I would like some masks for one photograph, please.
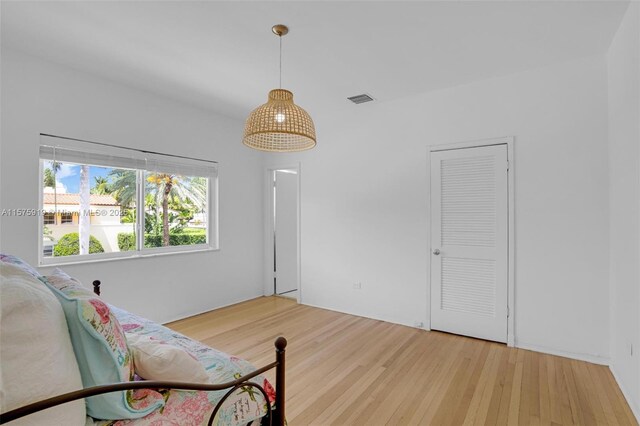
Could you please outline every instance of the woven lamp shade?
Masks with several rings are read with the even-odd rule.
[[[268,101],[251,112],[246,122],[243,140],[244,144],[252,148],[265,151],[280,152],[289,152],[306,150],[312,148],[316,145],[316,137],[314,124],[308,112],[293,103],[293,93],[283,89],[274,89],[269,92]]]

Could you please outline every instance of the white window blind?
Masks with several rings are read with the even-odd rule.
[[[201,160],[159,153],[155,153],[127,148],[44,135],[41,135],[40,158],[52,161],[130,169],[137,169],[187,176],[217,177],[217,163],[213,161]]]
[[[145,170],[152,172],[165,173],[186,176],[217,177],[217,165],[213,163],[185,158],[179,157],[172,157],[148,153],[146,159]]]

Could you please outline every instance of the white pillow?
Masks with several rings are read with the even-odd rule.
[[[135,373],[147,380],[176,381],[198,383],[210,383],[209,375],[202,364],[201,364],[183,349],[173,345],[153,340],[147,336],[133,333],[126,334],[129,347],[133,356]]]
[[[0,263],[0,391],[1,411],[5,412],[46,398],[81,389],[82,385],[79,368],[73,350],[63,310],[57,299],[44,284],[15,265],[4,263]],[[10,425],[84,425],[86,420],[85,400],[78,400],[21,418]]]

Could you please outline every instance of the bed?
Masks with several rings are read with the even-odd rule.
[[[7,410],[0,415],[0,424],[27,419],[33,414],[78,400],[90,401],[97,396],[126,391],[127,398],[151,401],[161,406],[155,409],[147,406],[148,414],[134,418],[120,419],[116,418],[98,419],[86,416],[86,425],[102,426],[219,425],[258,425],[285,425],[284,408],[285,350],[287,342],[282,336],[275,340],[276,361],[257,369],[247,361],[214,349],[154,322],[140,317],[97,299],[100,294],[100,281],[94,281],[93,305],[107,306],[97,313],[105,315],[105,309],[116,319],[129,342],[139,339],[180,349],[198,362],[208,376],[206,383],[199,382],[144,380],[136,374],[128,381],[102,383],[87,387],[82,376],[84,389],[63,392]],[[41,277],[35,270],[16,258],[0,255],[4,292],[6,275],[13,271],[8,265],[18,265],[48,285],[55,281],[52,277]],[[275,388],[262,374],[271,369],[277,370]],[[7,387],[3,392],[9,395],[15,390]],[[74,343],[73,347],[77,358],[81,358]],[[4,322],[10,323],[10,317],[3,316]],[[3,311],[12,311],[6,307],[3,301]],[[10,334],[3,328],[4,335]],[[3,299],[8,299],[3,292]]]

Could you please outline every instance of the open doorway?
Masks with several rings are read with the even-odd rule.
[[[270,190],[270,204],[268,212],[270,225],[270,236],[269,241],[271,256],[269,263],[270,272],[272,283],[272,294],[291,298],[299,300],[300,296],[299,279],[300,275],[299,260],[299,172],[298,168],[279,168],[269,170]]]

